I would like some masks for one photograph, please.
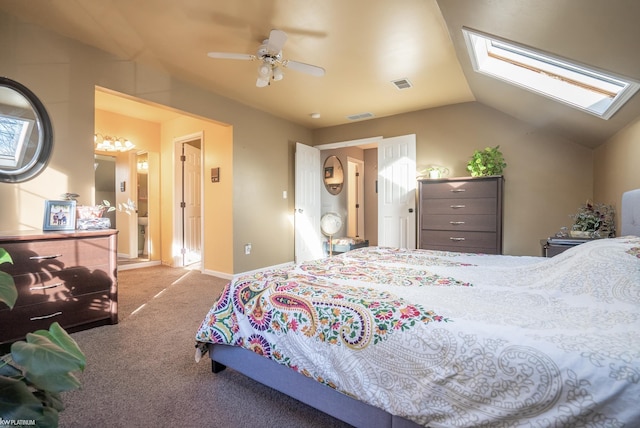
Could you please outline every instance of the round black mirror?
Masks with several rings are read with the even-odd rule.
[[[53,146],[53,133],[50,119],[41,101],[28,88],[17,82],[4,77],[0,77],[0,182],[8,182],[13,183],[22,182],[32,179],[44,169],[50,158]]]
[[[335,195],[339,194],[343,188],[344,178],[344,174],[342,164],[337,156],[329,156],[324,163],[324,183],[327,190],[330,194]]]

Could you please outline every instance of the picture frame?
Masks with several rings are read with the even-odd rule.
[[[324,177],[325,179],[329,178],[333,178],[334,172],[334,167],[332,166],[328,167],[325,167],[324,170]]]
[[[54,230],[75,230],[76,216],[76,200],[46,200],[43,226],[43,230],[47,231]]]

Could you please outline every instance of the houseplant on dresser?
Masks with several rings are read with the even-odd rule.
[[[0,423],[10,425],[24,425],[42,427],[58,427],[58,413],[64,409],[60,396],[61,392],[79,388],[81,384],[73,372],[84,370],[86,363],[85,356],[76,343],[58,323],[54,321],[48,330],[40,330],[27,334],[25,341],[13,342],[10,353],[0,356]],[[0,306],[7,305],[11,310],[19,297],[12,276],[0,270]],[[0,266],[5,263],[13,263],[11,257],[4,249],[0,247]]]
[[[483,150],[475,150],[467,164],[467,170],[470,171],[472,177],[501,175],[504,169],[507,165],[504,159],[502,152],[499,150],[500,146],[499,145],[494,147],[487,147]]]

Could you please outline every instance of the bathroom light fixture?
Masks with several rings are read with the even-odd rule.
[[[130,140],[124,138],[118,137],[112,137],[96,133],[94,136],[94,140],[95,150],[99,151],[114,152],[126,152],[136,147]]]

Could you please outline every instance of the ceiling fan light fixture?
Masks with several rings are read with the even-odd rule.
[[[262,63],[258,68],[258,73],[259,77],[268,79],[271,75],[271,68],[268,64],[264,63]]]
[[[275,81],[279,81],[283,79],[283,73],[281,68],[276,66],[276,67],[273,68],[273,80]]]

